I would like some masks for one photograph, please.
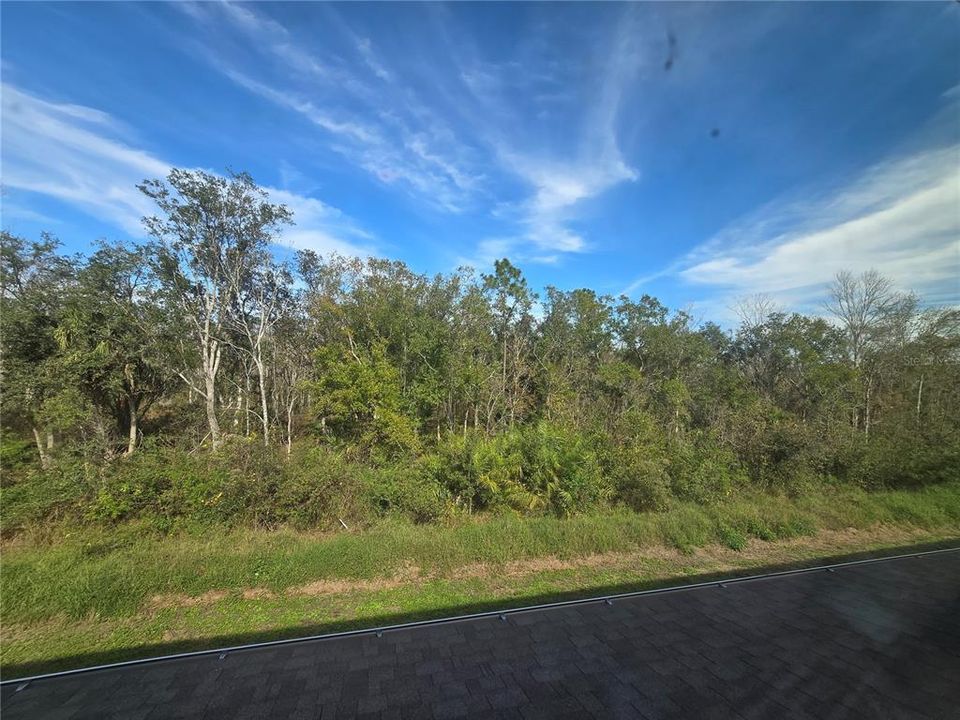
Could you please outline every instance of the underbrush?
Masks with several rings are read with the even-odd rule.
[[[36,526],[60,522],[106,527],[139,519],[156,530],[168,531],[185,526],[243,526],[274,528],[285,525],[300,529],[328,529],[345,524],[368,524],[386,513],[424,523],[439,518],[444,511],[438,491],[416,467],[399,465],[373,466],[350,461],[342,454],[326,447],[304,444],[297,446],[289,457],[279,448],[265,448],[255,441],[235,439],[215,454],[204,451],[188,452],[175,447],[154,447],[106,462],[92,462],[78,454],[62,453],[47,470],[31,467],[2,483],[2,528],[5,536]]]
[[[29,445],[3,439],[3,473],[0,479],[0,530],[5,537],[59,523],[104,527],[137,521],[163,533],[186,527],[290,528],[321,531],[369,526],[388,518],[421,523],[441,523],[478,513],[537,517],[548,515],[565,518],[620,507],[638,511],[662,511],[690,502],[690,518],[674,533],[677,546],[696,546],[702,537],[715,535],[707,507],[765,493],[794,498],[826,496],[840,489],[931,488],[960,476],[960,454],[949,437],[936,446],[925,443],[857,445],[848,437],[814,463],[809,431],[785,441],[793,428],[783,428],[772,436],[761,426],[762,443],[750,434],[752,451],[744,457],[706,431],[675,437],[642,411],[631,411],[613,431],[578,431],[544,421],[510,429],[492,437],[473,431],[446,434],[421,454],[379,459],[354,452],[355,448],[318,440],[295,443],[289,456],[283,448],[265,447],[254,438],[232,438],[217,452],[150,443],[131,456],[105,460],[81,446],[61,448],[45,471],[29,460]],[[735,547],[747,537],[775,535],[760,522],[736,522],[723,526],[724,543]],[[902,514],[929,512],[906,501]]]

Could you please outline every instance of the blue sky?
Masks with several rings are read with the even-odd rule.
[[[296,213],[297,225],[282,237],[283,246],[400,258],[420,272],[447,272],[464,263],[486,271],[496,257],[508,256],[523,268],[534,286],[591,287],[605,293],[651,294],[706,319],[727,319],[734,298],[763,292],[787,308],[814,309],[836,270],[877,268],[934,303],[960,303],[960,4],[944,2],[861,4],[318,4],[4,3],[2,7],[2,98],[3,226],[28,237],[49,229],[71,250],[85,250],[96,238],[142,240],[139,218],[151,210],[133,184],[173,167],[246,170]]]

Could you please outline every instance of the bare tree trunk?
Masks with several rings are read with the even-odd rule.
[[[864,426],[865,436],[869,438],[871,419],[871,409],[870,405],[872,385],[872,378],[868,382],[865,397],[864,420]]]
[[[106,457],[113,457],[115,450],[110,435],[104,423],[103,418],[99,412],[94,412],[94,429],[97,437],[104,451]]]
[[[46,434],[46,448],[49,452],[53,450],[55,445],[55,436],[53,430],[48,430]]]
[[[272,416],[276,419],[281,418],[282,397],[279,389],[278,388],[279,383],[275,382],[271,388],[271,393],[270,393],[272,409]],[[290,396],[293,396],[292,392]]]
[[[215,378],[209,373],[205,373],[205,387],[206,391],[205,406],[213,449],[218,450],[221,444],[221,432],[216,412],[216,397]]]
[[[129,429],[128,446],[125,455],[130,456],[135,452],[138,432],[138,410],[136,400],[132,397],[128,397],[128,403],[130,416],[129,425]]]
[[[924,380],[923,374],[921,374],[919,384],[917,396],[916,413],[916,420],[919,427],[920,422],[922,399],[922,395]]]
[[[39,430],[34,427],[33,432],[40,460],[41,467],[46,470],[49,466],[49,457],[46,452],[42,438]]]
[[[501,387],[504,401],[508,403],[507,372],[507,348],[506,333],[504,333],[502,356],[502,372]]]
[[[240,428],[240,420],[245,410],[244,405],[244,400],[243,391],[238,384],[235,402],[231,402],[227,409],[233,409],[233,420],[232,424],[234,433],[239,434]]]
[[[263,437],[264,445],[269,446],[269,421],[268,402],[266,390],[265,373],[265,369],[264,364],[261,358],[255,356],[255,363],[257,368],[258,382],[261,400],[261,414]]]
[[[287,405],[287,455],[291,455],[292,441],[292,412],[295,401],[295,395],[291,395],[291,399]]]

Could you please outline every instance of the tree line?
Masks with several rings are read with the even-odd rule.
[[[370,466],[416,461],[451,501],[473,508],[497,504],[574,507],[578,497],[617,497],[638,507],[656,506],[669,496],[703,498],[742,483],[765,487],[838,479],[877,485],[922,482],[955,474],[960,444],[960,309],[928,306],[875,272],[837,274],[821,314],[807,315],[777,309],[761,297],[740,302],[740,324],[732,333],[651,298],[610,297],[587,289],[533,291],[520,270],[504,258],[483,275],[468,269],[433,277],[416,273],[399,261],[298,252],[294,262],[278,262],[270,247],[293,217],[243,173],[221,175],[174,169],[166,179],[145,181],[138,188],[156,204],[156,214],[142,221],[151,241],[140,246],[101,243],[88,256],[66,256],[50,234],[33,241],[4,232],[0,249],[3,431],[5,438],[29,438],[41,470],[63,453],[81,453],[104,464],[135,454],[146,441],[214,453],[237,437],[290,453],[299,441],[327,447]]]

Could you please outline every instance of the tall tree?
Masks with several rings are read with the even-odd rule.
[[[877,271],[869,270],[857,276],[848,271],[838,272],[829,289],[829,298],[826,303],[826,308],[840,323],[846,333],[849,357],[854,367],[859,368],[870,343],[874,338],[895,303],[896,296],[891,282]]]
[[[235,173],[222,177],[201,171],[172,169],[166,180],[146,180],[137,187],[156,203],[163,215],[143,218],[145,228],[158,242],[155,249],[156,267],[168,310],[177,312],[186,323],[192,336],[192,348],[184,347],[184,364],[177,374],[204,399],[211,443],[215,450],[221,445],[221,431],[217,414],[217,380],[232,315],[236,310],[236,286],[252,281],[255,270],[282,225],[292,222],[292,214],[285,206],[270,203],[266,194],[247,173]]]
[[[110,417],[125,431],[127,456],[134,452],[138,442],[141,417],[166,388],[168,375],[163,366],[164,324],[159,321],[159,308],[152,304],[152,281],[140,252],[121,245],[101,243],[99,248],[78,271],[76,285],[67,296],[57,336],[61,351],[60,365],[97,411],[97,418]],[[105,428],[99,427],[99,435],[106,437]]]
[[[241,337],[242,351],[248,355],[256,370],[260,400],[260,417],[264,445],[269,445],[270,418],[267,388],[268,358],[273,330],[282,317],[283,309],[290,299],[292,275],[288,267],[274,263],[267,250],[260,250],[257,257],[252,257],[248,267],[236,265],[228,281],[234,300],[233,311],[230,315],[233,326]]]
[[[494,334],[501,351],[500,393],[502,402],[501,419],[511,426],[519,419],[527,408],[530,370],[528,362],[532,347],[534,320],[531,311],[537,296],[530,289],[520,270],[504,258],[495,262],[494,273],[482,275],[484,292],[490,304],[494,320]],[[494,418],[492,413],[488,412],[488,426]]]
[[[539,328],[537,355],[545,376],[545,401],[548,417],[560,412],[572,421],[582,417],[588,405],[598,398],[597,387],[601,367],[612,360],[613,342],[611,330],[613,318],[610,298],[597,296],[591,289],[580,289],[564,292],[549,286],[546,291],[545,313]]]
[[[862,429],[865,435],[869,436],[874,417],[874,409],[879,383],[890,358],[889,352],[894,344],[903,346],[910,334],[910,326],[917,307],[917,300],[913,295],[896,292],[891,281],[875,270],[868,270],[856,276],[847,271],[838,272],[830,288],[826,308],[840,324],[846,335],[849,359],[857,373],[862,387],[862,405],[855,409],[852,418],[853,425]]]
[[[4,423],[18,418],[27,425],[33,434],[41,464],[47,467],[55,443],[54,423],[45,411],[45,405],[57,391],[60,384],[54,365],[58,350],[55,333],[62,315],[64,295],[74,280],[75,270],[73,261],[56,253],[59,243],[52,235],[44,233],[39,241],[33,242],[4,231],[0,235],[0,371]]]

